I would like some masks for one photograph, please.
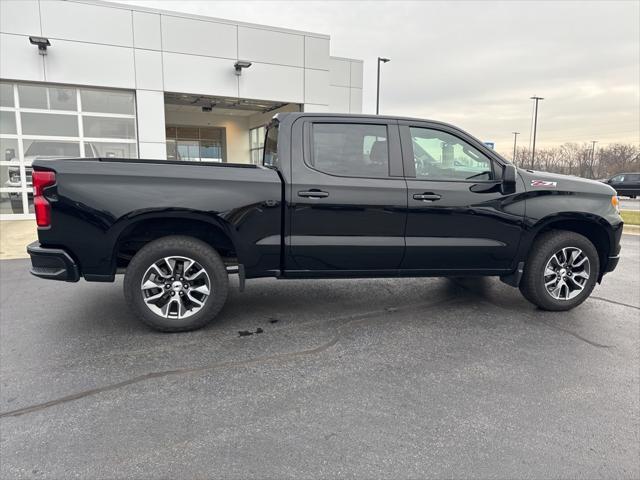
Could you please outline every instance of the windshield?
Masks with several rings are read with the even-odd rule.
[[[279,166],[277,147],[278,133],[278,123],[274,122],[268,126],[264,146],[263,165],[267,167],[274,168],[278,168]]]
[[[65,142],[40,142],[36,141],[29,146],[24,156],[41,156],[64,157],[80,157],[79,145],[77,143]]]

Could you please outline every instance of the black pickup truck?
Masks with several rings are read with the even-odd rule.
[[[228,273],[238,273],[242,290],[246,279],[261,277],[306,278],[461,276],[500,276],[503,281],[520,289],[528,300],[545,310],[567,310],[583,302],[606,273],[618,265],[622,225],[614,189],[603,183],[572,177],[519,169],[457,127],[439,122],[379,116],[289,113],[276,115],[268,127],[261,165],[106,159],[74,159],[36,160],[33,165],[34,201],[40,241],[28,246],[34,276],[75,282],[79,280],[113,282],[117,273],[124,273],[124,293],[128,304],[146,324],[163,331],[191,330],[207,324],[222,308],[228,295]]]

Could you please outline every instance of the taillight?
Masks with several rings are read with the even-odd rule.
[[[32,173],[32,181],[34,193],[34,208],[38,227],[46,227],[50,226],[51,220],[51,207],[49,202],[43,195],[43,189],[56,183],[55,173],[51,171],[42,171],[34,170]]]

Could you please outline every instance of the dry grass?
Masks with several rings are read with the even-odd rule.
[[[640,225],[640,211],[632,210],[622,210],[621,215],[623,219],[625,224],[630,225]]]

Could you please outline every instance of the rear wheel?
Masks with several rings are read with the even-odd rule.
[[[228,291],[228,278],[224,264],[217,252],[209,245],[195,238],[183,236],[171,236],[159,239],[144,246],[133,258],[127,268],[124,283],[124,293],[128,304],[144,323],[160,331],[171,332],[193,330],[208,324],[219,312],[225,303]]]
[[[557,230],[544,233],[535,241],[525,267],[520,289],[525,298],[544,310],[561,311],[568,310],[580,304],[591,294],[599,274],[599,259],[597,251],[592,243],[585,237],[574,232]]]

